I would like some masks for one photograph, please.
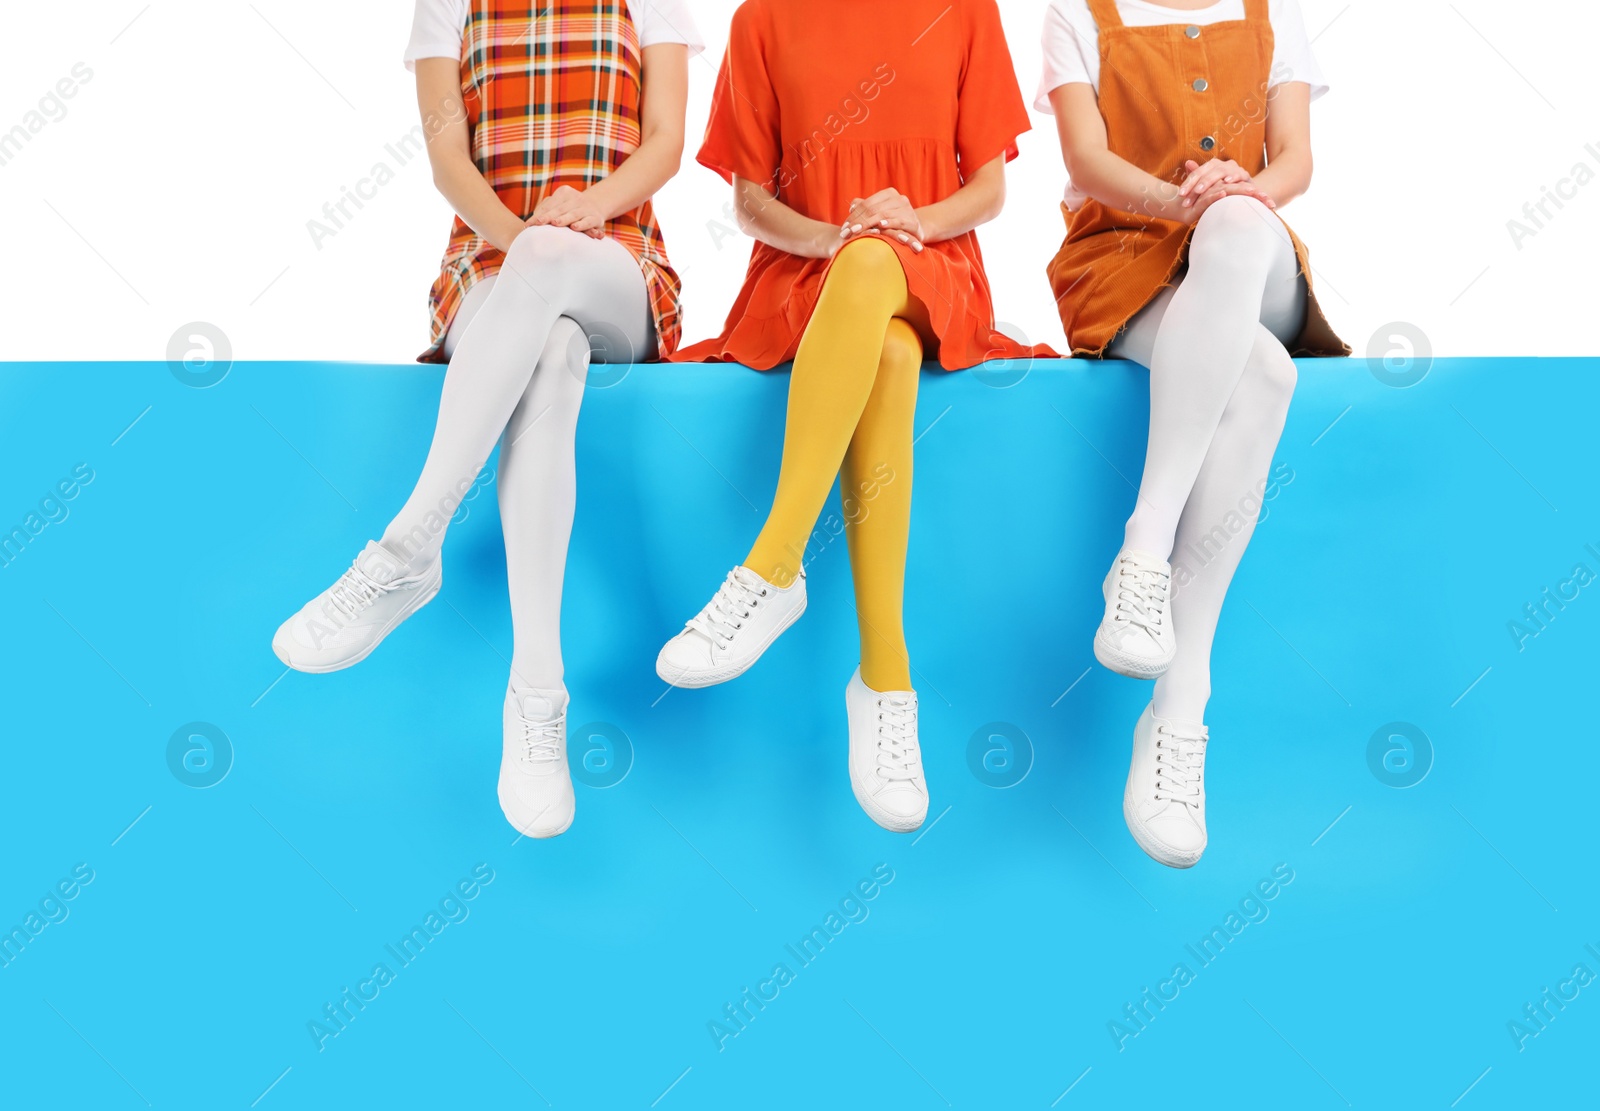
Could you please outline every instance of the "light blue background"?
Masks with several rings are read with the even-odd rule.
[[[1173,873],[1144,858],[1119,811],[1130,736],[1149,687],[1090,666],[1099,584],[1129,510],[1144,444],[1145,375],[1124,365],[1041,364],[1006,390],[973,374],[923,375],[907,621],[923,706],[922,737],[936,820],[917,838],[881,832],[859,812],[846,782],[843,688],[857,659],[843,539],[814,559],[809,613],[746,678],[706,692],[665,691],[653,655],[747,549],[775,485],[786,380],[729,367],[640,367],[588,396],[580,430],[580,501],[563,623],[574,721],[615,725],[635,752],[626,779],[607,790],[580,785],[576,825],[553,843],[514,842],[493,798],[510,632],[497,513],[487,485],[448,539],[443,593],[359,668],[329,676],[286,674],[268,647],[274,626],[339,573],[400,504],[424,456],[437,402],[438,368],[242,363],[212,389],[186,387],[162,364],[4,366],[0,525],[9,530],[81,462],[94,479],[0,576],[6,717],[0,926],[17,923],[81,861],[96,877],[0,974],[1,1105],[123,1108],[518,1106],[578,1108],[1068,1108],[1143,1105],[1491,1109],[1592,1102],[1600,984],[1588,987],[1520,1052],[1506,1024],[1581,963],[1600,973],[1591,789],[1600,586],[1585,591],[1520,652],[1506,625],[1582,564],[1600,573],[1594,430],[1600,361],[1441,361],[1412,389],[1385,386],[1359,361],[1307,364],[1278,460],[1291,470],[1243,566],[1218,633],[1208,785],[1212,844],[1198,869]],[[481,862],[496,878],[320,1052],[306,1025],[371,967]],[[192,721],[215,723],[235,750],[227,778],[205,790],[168,770],[168,737]],[[1435,750],[1426,779],[1404,790],[1369,769],[1369,737],[1396,720],[1420,727]],[[1026,733],[1032,768],[1015,787],[989,787],[968,766],[969,737],[994,721]],[[895,878],[808,968],[786,953],[881,863]],[[1295,876],[1208,968],[1186,953],[1281,863]],[[720,1052],[706,1025],[784,960],[795,980]],[[1183,961],[1197,977],[1120,1051],[1107,1024]]]

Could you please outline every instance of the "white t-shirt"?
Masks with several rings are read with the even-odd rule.
[[[1052,0],[1046,15],[1043,39],[1044,69],[1034,107],[1038,112],[1053,114],[1049,94],[1061,85],[1087,82],[1098,92],[1100,66],[1097,25],[1086,0]],[[1296,81],[1309,84],[1313,101],[1329,90],[1310,46],[1298,0],[1269,0],[1268,13],[1274,36],[1274,49],[1269,88]],[[1246,18],[1243,0],[1219,0],[1208,7],[1195,10],[1178,10],[1142,0],[1116,0],[1118,11],[1126,26],[1203,25]],[[1069,182],[1064,196],[1068,210],[1076,211],[1088,197]]]
[[[423,58],[445,57],[460,60],[471,0],[416,0],[413,28],[404,59],[407,68],[414,71],[416,61]],[[685,43],[691,57],[703,52],[705,43],[698,30],[686,0],[628,0],[629,11],[639,35],[641,48],[667,43]]]
[[[1044,68],[1035,106],[1036,111],[1051,113],[1050,92],[1069,83],[1089,83],[1098,93],[1100,64],[1097,26],[1086,0],[1052,0],[1047,12],[1043,36]],[[1329,90],[1309,43],[1298,0],[1270,0],[1268,12],[1275,40],[1269,87],[1299,81],[1309,84],[1313,101]],[[1197,10],[1180,10],[1141,0],[1117,0],[1117,8],[1126,26],[1203,25],[1246,19],[1244,0],[1221,0]]]

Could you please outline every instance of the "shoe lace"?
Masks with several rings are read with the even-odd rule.
[[[335,610],[352,620],[358,617],[363,610],[388,591],[389,587],[368,576],[357,564],[353,564],[329,590],[329,602]]]
[[[1158,637],[1165,623],[1166,595],[1170,575],[1156,568],[1145,567],[1125,557],[1119,560],[1116,584],[1116,601],[1113,621],[1143,630],[1153,637]]]
[[[918,709],[914,699],[903,694],[889,694],[877,698],[877,746],[878,754],[877,773],[885,781],[906,781],[915,779],[920,772],[920,754],[915,740]]]
[[[1199,808],[1203,787],[1204,760],[1207,738],[1206,732],[1157,724],[1156,783],[1155,798],[1159,801],[1175,801],[1192,808]]]
[[[753,585],[740,576],[737,569],[729,574],[710,603],[688,623],[688,628],[700,632],[721,649],[726,650],[734,637],[759,605],[769,595],[771,587],[764,585]]]
[[[560,742],[564,732],[566,716],[564,712],[554,719],[547,721],[533,721],[521,717],[523,728],[523,748],[522,761],[532,764],[558,762],[561,758]]]

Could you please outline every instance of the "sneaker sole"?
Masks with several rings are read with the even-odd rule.
[[[1093,650],[1095,657],[1104,667],[1123,676],[1138,679],[1156,679],[1163,675],[1170,667],[1171,659],[1158,662],[1154,662],[1127,654],[1104,643],[1098,634],[1094,638]]]
[[[1133,815],[1130,805],[1130,800],[1125,792],[1123,808],[1125,822],[1130,833],[1143,852],[1156,862],[1175,869],[1184,870],[1194,867],[1199,861],[1205,849],[1191,855],[1175,853],[1148,833]]]
[[[435,579],[431,586],[417,596],[412,603],[398,613],[371,642],[354,655],[329,664],[317,665],[296,664],[283,655],[274,643],[274,653],[287,667],[308,674],[325,674],[352,667],[367,658],[399,624],[413,615],[437,595],[442,586],[442,574]]]
[[[748,661],[736,666],[732,665],[700,672],[683,672],[674,676],[667,674],[659,656],[656,667],[657,676],[671,686],[683,689],[700,689],[724,683],[740,676],[753,667],[776,640],[804,614],[808,602],[802,601],[801,605],[779,626],[772,633]]]
[[[852,772],[851,779],[852,792],[862,811],[878,826],[892,833],[908,833],[917,831],[925,823],[927,813],[926,808],[921,817],[914,820],[896,815],[891,815],[884,811],[871,805]]]
[[[560,828],[542,832],[533,832],[519,825],[512,817],[504,796],[497,787],[497,796],[503,815],[507,821],[520,835],[533,839],[548,839],[559,836],[570,829],[575,819],[575,811]],[[542,810],[529,824],[536,822],[543,813]]]

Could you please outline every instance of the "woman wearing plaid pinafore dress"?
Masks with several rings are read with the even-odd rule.
[[[649,198],[677,171],[683,146],[688,56],[703,48],[685,0],[553,0],[537,6],[494,0],[418,0],[407,63],[416,72],[422,123],[436,184],[458,214],[430,297],[431,335],[421,362],[448,362],[436,430],[421,477],[403,509],[339,580],[282,625],[272,644],[287,666],[311,673],[339,670],[365,659],[389,632],[439,592],[444,532],[498,440],[502,443],[498,493],[506,544],[515,644],[503,714],[503,754],[498,793],[507,820],[529,837],[564,833],[574,818],[574,797],[565,754],[567,698],[558,639],[562,581],[575,501],[574,433],[590,362],[630,363],[670,355],[679,343],[679,281],[667,257]]]

